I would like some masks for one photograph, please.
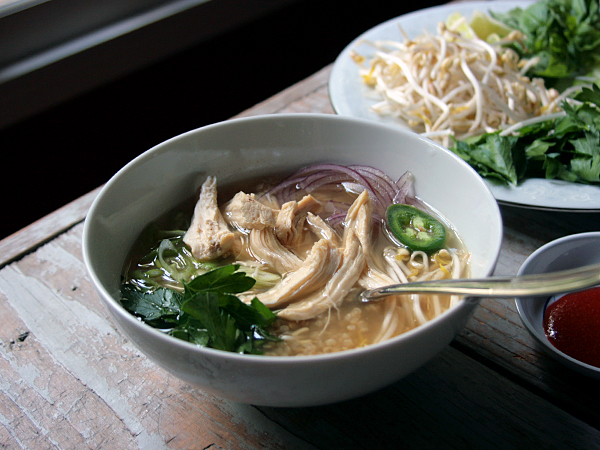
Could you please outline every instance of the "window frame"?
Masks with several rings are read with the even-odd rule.
[[[239,26],[299,0],[129,0],[125,3],[121,0],[20,0],[0,7],[0,111],[0,129],[8,126],[84,92]]]

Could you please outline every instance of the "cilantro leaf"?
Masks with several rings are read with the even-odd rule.
[[[157,328],[170,328],[172,324],[177,322],[177,318],[183,300],[183,296],[175,291],[164,288],[160,288],[153,291],[142,291],[129,284],[125,284],[121,290],[122,297],[121,302],[126,310],[139,317],[146,322]]]
[[[597,105],[600,105],[600,87],[596,84],[594,84],[591,89],[587,87],[582,88],[582,89],[575,97],[579,101],[586,102]]]
[[[238,272],[239,265],[227,265],[213,270],[197,277],[185,285],[186,295],[193,293],[200,292],[215,291],[233,294],[244,292],[250,289],[254,286],[255,282],[253,278],[249,277],[243,272]]]
[[[570,163],[572,171],[581,179],[588,182],[600,182],[600,136],[597,131],[586,133],[583,137],[571,141],[575,150],[575,155]]]
[[[184,294],[165,288],[160,288],[153,290],[141,290],[130,284],[124,284],[121,289],[123,306],[130,312],[152,326],[163,330],[175,337],[199,345],[231,352],[261,354],[261,345],[270,340],[278,340],[269,334],[268,329],[277,316],[255,297],[249,305],[241,301],[235,294],[247,291],[254,286],[255,280],[244,273],[238,271],[239,265],[227,265],[198,276],[187,283],[183,282]]]
[[[510,45],[522,58],[538,58],[539,62],[530,69],[529,76],[545,77],[547,81],[571,78],[579,74],[585,74],[599,63],[600,37],[600,20],[598,0],[540,0],[524,8],[516,8],[504,13],[490,11],[490,15],[510,27],[521,31],[525,37],[524,43],[514,43]]]

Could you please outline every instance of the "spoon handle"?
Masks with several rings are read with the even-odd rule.
[[[543,296],[575,291],[590,287],[600,283],[600,263],[567,270],[540,274],[533,274],[514,277],[495,277],[480,279],[451,279],[417,282],[385,286],[364,291],[360,295],[362,302],[374,301],[391,295],[417,293],[442,294],[450,294],[483,297],[514,297]]]

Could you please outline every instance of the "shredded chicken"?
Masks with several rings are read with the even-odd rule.
[[[303,263],[302,259],[289,249],[282,245],[275,235],[273,228],[266,228],[262,229],[253,229],[250,233],[249,241],[250,249],[254,257],[264,264],[268,265],[281,275],[297,270]]]
[[[230,231],[216,204],[216,178],[210,177],[203,185],[191,226],[184,238],[198,259],[211,259],[235,250],[234,235],[240,235],[240,241],[247,241],[248,256],[259,266],[282,276],[274,286],[260,288],[238,296],[243,301],[249,304],[255,296],[267,307],[276,311],[280,318],[295,322],[310,320],[341,307],[350,292],[358,287],[368,289],[399,282],[406,282],[413,273],[399,256],[410,258],[410,266],[422,265],[427,275],[447,271],[446,266],[453,267],[453,276],[460,276],[461,264],[457,257],[441,252],[435,261],[430,263],[427,255],[416,252],[409,254],[384,251],[385,260],[380,263],[374,248],[373,204],[368,191],[363,189],[348,209],[344,223],[344,234],[340,237],[326,221],[315,214],[322,209],[321,203],[309,195],[298,202],[290,201],[277,210],[260,202],[251,194],[239,193],[224,207],[224,214],[235,233]],[[427,305],[422,305],[417,294],[405,298],[389,297],[382,303],[384,319],[373,342],[386,339],[396,334],[407,323],[424,323],[427,319]],[[436,311],[443,309],[438,298],[431,307]],[[428,264],[438,264],[439,270],[432,270]]]
[[[275,226],[277,214],[272,208],[263,204],[256,199],[254,194],[247,194],[243,192],[238,192],[224,208],[224,215],[227,221],[233,226],[237,228],[250,229],[256,229],[260,230],[268,227],[271,228]]]
[[[310,231],[321,238],[327,239],[337,244],[339,240],[339,238],[337,234],[329,224],[319,216],[316,215],[309,212],[306,217],[306,223]]]
[[[352,229],[347,235],[342,259],[342,263],[325,286],[325,287],[312,295],[290,305],[278,313],[279,317],[290,320],[298,321],[311,319],[327,311],[332,308],[336,308],[341,304],[360,276],[364,269],[365,265],[365,256],[361,249],[360,241]]]
[[[274,287],[262,294],[257,295],[260,301],[270,308],[274,308],[286,305],[293,301],[299,300],[324,286],[339,267],[341,259],[341,252],[332,242],[325,239],[321,239],[314,244],[308,256],[301,266],[295,271],[282,278],[282,280]]]
[[[200,261],[211,260],[227,254],[231,249],[235,241],[235,236],[229,229],[217,205],[217,196],[216,177],[209,176],[202,186],[200,195],[195,207],[192,222],[183,239],[186,244],[190,246],[193,255]]]
[[[308,213],[318,213],[322,208],[320,203],[311,195],[307,195],[298,202],[292,201],[283,204],[277,218],[275,226],[275,232],[278,238],[284,245],[293,246],[299,243],[303,236],[305,220]]]
[[[363,191],[352,204],[347,213],[345,233],[348,233],[351,229],[355,232],[361,244],[363,252],[366,258],[366,263],[365,270],[359,281],[360,285],[364,288],[373,288],[388,284],[392,284],[393,280],[382,270],[376,266],[372,246],[372,231],[373,227],[372,218],[372,204],[367,191]]]
[[[364,270],[357,283],[364,288],[373,288],[385,285],[393,284],[395,280],[387,274],[383,268],[377,266],[375,255],[373,254],[372,241],[373,220],[372,217],[372,205],[368,195],[366,198],[361,195],[355,201],[349,210],[346,221],[347,223],[346,234],[354,230],[361,244],[365,259]],[[397,304],[396,297],[388,297],[384,302],[384,306],[385,314],[381,329],[378,335],[375,339],[376,342],[392,336],[396,331],[398,324],[398,320],[396,306]]]

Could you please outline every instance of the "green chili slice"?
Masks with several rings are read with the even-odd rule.
[[[387,220],[389,228],[394,237],[395,237],[411,251],[423,251],[430,254],[442,248],[444,245],[446,237],[446,229],[442,223],[428,214],[410,205],[396,204],[388,206],[387,213]]]

